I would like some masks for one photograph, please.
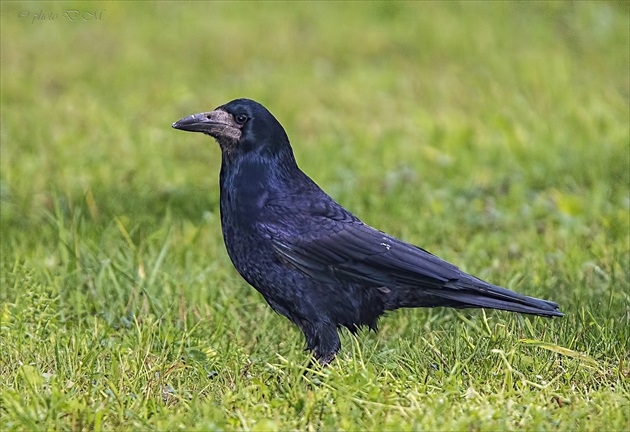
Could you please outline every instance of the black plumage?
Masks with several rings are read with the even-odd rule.
[[[321,190],[297,165],[287,136],[282,126],[265,107],[249,99],[237,99],[206,113],[192,115],[172,124],[175,129],[204,133],[215,138],[223,151],[220,175],[220,202],[222,229],[226,248],[235,267],[245,280],[259,291],[274,310],[288,318],[304,332],[308,347],[323,364],[330,362],[341,347],[337,330],[344,327],[353,332],[364,325],[376,330],[377,319],[386,311],[406,307],[490,308],[543,316],[563,316],[556,303],[525,296],[488,283],[463,272],[453,265],[420,248],[404,242],[366,225]]]

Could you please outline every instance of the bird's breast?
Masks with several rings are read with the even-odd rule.
[[[284,187],[273,174],[273,170],[255,161],[243,160],[239,164],[223,165],[220,180],[220,203],[222,230],[227,251],[236,268],[242,274],[255,263],[263,261],[273,255],[272,245],[266,235],[260,231],[260,224],[269,218],[270,202],[276,201],[283,191]]]

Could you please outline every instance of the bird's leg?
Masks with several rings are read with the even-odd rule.
[[[321,365],[327,365],[332,361],[341,347],[339,336],[337,332],[336,326],[330,323],[322,322],[313,323],[309,322],[305,323],[303,322],[299,324],[305,336],[308,349],[313,352]]]

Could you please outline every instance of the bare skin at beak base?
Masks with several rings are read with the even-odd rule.
[[[185,131],[194,132],[200,132],[216,138],[220,136],[226,138],[222,145],[227,149],[235,145],[240,139],[242,134],[241,129],[242,125],[237,124],[232,114],[221,108],[218,108],[213,111],[195,114],[185,117],[172,124],[173,128]]]

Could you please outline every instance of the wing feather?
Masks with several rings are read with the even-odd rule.
[[[326,231],[317,236],[286,237],[279,230],[272,230],[276,235],[272,235],[272,242],[277,253],[287,261],[314,278],[324,277],[328,281],[334,274],[337,278],[379,286],[407,285],[433,287],[443,286],[447,281],[459,278],[461,273],[456,267],[420,248],[408,244],[366,225],[359,221],[339,223],[341,229]]]

